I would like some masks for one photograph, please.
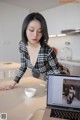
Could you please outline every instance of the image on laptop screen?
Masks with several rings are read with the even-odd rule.
[[[76,111],[80,111],[80,76],[70,76],[54,75],[49,75],[48,84],[47,99],[47,106],[52,108],[61,109]]]

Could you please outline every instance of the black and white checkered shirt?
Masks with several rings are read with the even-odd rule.
[[[47,78],[48,74],[69,74],[69,73],[68,69],[59,64],[57,60],[56,56],[52,48],[45,44],[46,45],[41,46],[37,59],[36,63],[35,63],[34,67],[36,70],[37,71],[42,75],[45,77],[43,78]],[[31,63],[29,54],[26,46],[23,41],[20,41],[19,44],[19,49],[21,56],[21,68],[20,66],[19,71],[14,80],[18,83],[21,78],[25,72],[27,68],[28,67],[32,69],[33,69],[33,67]]]

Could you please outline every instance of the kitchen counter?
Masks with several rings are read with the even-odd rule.
[[[0,62],[0,70],[9,69],[15,68],[15,69],[20,67],[20,64],[15,62]]]
[[[71,65],[76,66],[80,66],[80,60],[70,60],[72,61],[68,60],[57,60],[61,63]]]
[[[44,87],[39,84],[45,84],[45,81],[42,81],[42,80],[31,77],[27,77],[22,79],[21,80],[19,84],[17,84],[17,85],[14,89],[5,91],[0,91],[0,113],[7,113],[7,120],[29,120],[27,119],[32,112],[34,115],[32,120],[42,120],[44,112],[44,110],[40,110],[46,107],[46,92],[47,92],[44,88]],[[35,96],[31,98],[27,98],[27,97],[24,92],[25,87],[32,87],[37,89],[36,95]],[[6,85],[10,84],[11,82],[9,79],[8,81],[4,81],[0,83],[0,87]],[[59,120],[61,119],[58,119],[54,118],[54,119],[52,117],[52,120]]]
[[[10,61],[5,61],[7,62],[0,62],[0,81],[7,80],[7,79],[11,80],[14,79],[14,78],[18,72],[20,65],[20,63],[18,63]],[[26,73],[25,71],[25,75],[24,73],[23,77],[31,76],[31,72],[29,68],[28,68]]]
[[[15,62],[0,62],[0,81],[3,80],[10,79],[14,79],[15,76],[18,71],[18,70],[20,66],[20,64]]]
[[[75,75],[76,77],[76,75],[80,76],[80,60],[74,60],[70,61],[64,60],[58,60],[59,62],[60,63],[67,67],[69,69],[70,73],[70,75]]]

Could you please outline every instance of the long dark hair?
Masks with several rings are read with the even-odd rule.
[[[29,13],[31,14],[27,15],[23,22],[22,29],[22,40],[26,45],[28,42],[28,40],[26,34],[26,30],[28,26],[29,23],[33,20],[38,20],[41,24],[42,32],[42,36],[40,40],[40,44],[43,45],[43,44],[48,42],[48,31],[46,21],[44,17],[39,13],[32,12],[34,13]]]

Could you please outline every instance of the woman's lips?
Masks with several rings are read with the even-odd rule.
[[[32,39],[33,41],[37,41],[37,39]]]

